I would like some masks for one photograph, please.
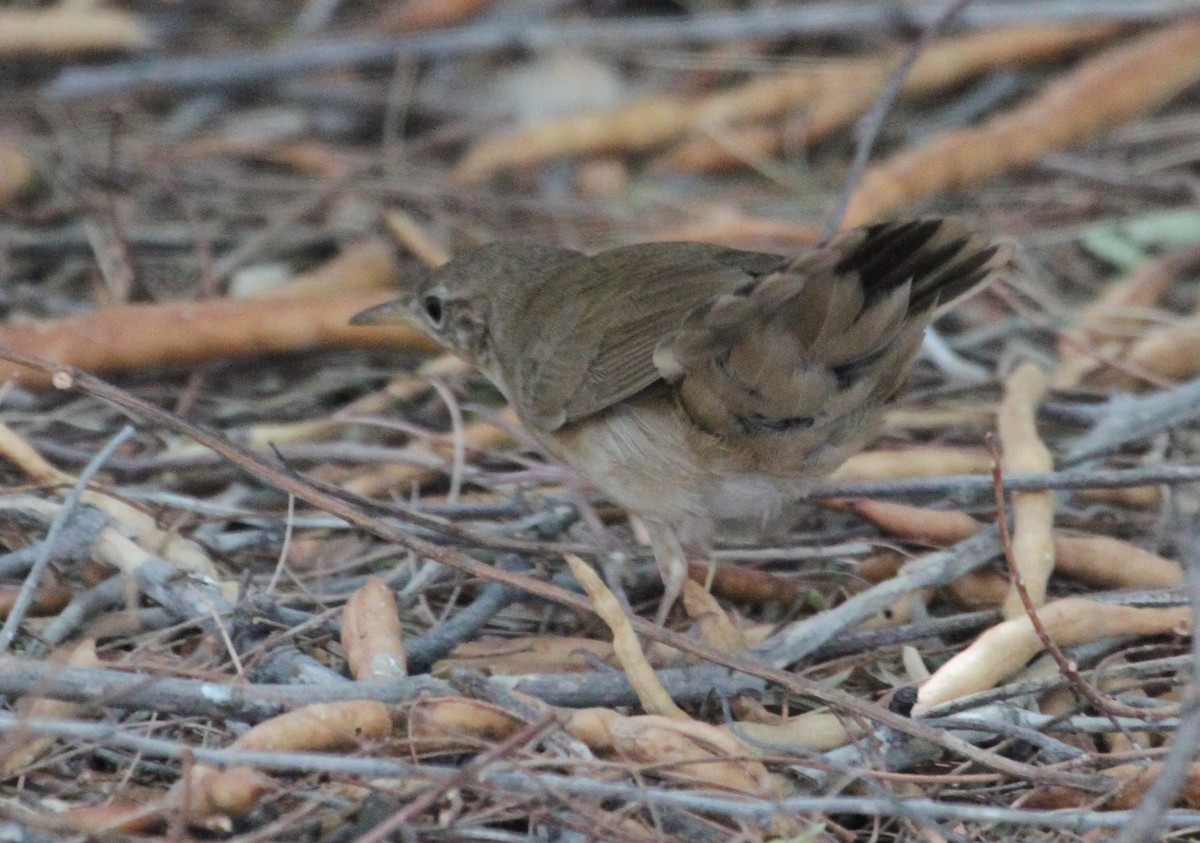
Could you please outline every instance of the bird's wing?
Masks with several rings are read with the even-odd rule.
[[[899,390],[920,344],[923,329],[939,308],[978,289],[1008,261],[1008,249],[953,223],[935,218],[854,229],[755,282],[717,297],[690,313],[681,329],[660,343],[654,358],[661,375],[676,386],[683,407],[701,429],[721,437],[757,437],[778,433],[789,433],[799,449],[820,446],[852,434],[874,422],[855,420]],[[781,437],[763,437],[785,446]]]
[[[753,279],[756,274],[787,263],[779,256],[731,250],[703,244],[659,244],[622,247],[598,254],[572,268],[567,275],[540,285],[526,304],[528,311],[553,314],[512,364],[522,369],[511,385],[520,390],[514,398],[534,421],[550,431],[605,409],[650,386],[661,377],[652,355],[662,340],[677,333],[687,314]]]

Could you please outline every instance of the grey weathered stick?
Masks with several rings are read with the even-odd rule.
[[[1110,395],[1101,418],[1088,433],[1072,442],[1061,463],[1068,466],[1110,453],[1128,442],[1146,438],[1200,417],[1200,378],[1189,382],[1144,396],[1135,396],[1118,393]]]
[[[750,651],[751,655],[775,667],[782,668],[807,656],[837,635],[886,609],[903,596],[919,589],[948,583],[982,566],[998,556],[1001,552],[997,527],[993,525],[978,532],[973,536],[945,550],[933,553],[904,567],[899,575],[853,597],[836,607],[787,626]]]
[[[1138,469],[1072,470],[1030,474],[1016,474],[1008,476],[1005,484],[1008,491],[1035,491],[1077,489],[1119,488],[1160,484],[1173,485],[1200,482],[1200,465],[1155,465]],[[849,481],[824,484],[809,491],[809,497],[816,499],[868,497],[893,497],[929,494],[975,496],[993,494],[991,475],[976,474],[878,481]]]
[[[800,34],[826,34],[881,31],[897,23],[897,6],[854,2],[826,2],[787,8],[653,20],[644,17],[606,21],[538,23],[522,17],[503,21],[494,20],[407,37],[343,38],[291,43],[274,49],[128,61],[105,66],[69,67],[42,90],[42,96],[61,101],[153,91],[208,90],[252,84],[335,67],[391,65],[400,58],[447,57],[520,46],[531,50],[584,45],[617,48],[649,43],[708,42],[759,37],[779,38]],[[1164,19],[1195,11],[1194,0],[1092,0],[1044,0],[1038,4],[1012,0],[969,5],[960,17],[961,26],[988,27],[1060,21],[1146,21]],[[907,20],[922,26],[941,11],[943,3],[902,6]]]

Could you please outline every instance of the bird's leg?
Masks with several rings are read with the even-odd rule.
[[[662,626],[675,602],[680,595],[688,575],[688,560],[675,529],[664,522],[648,518],[644,522],[655,559],[664,583],[664,593],[655,620],[656,625]]]

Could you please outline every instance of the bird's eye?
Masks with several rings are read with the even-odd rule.
[[[422,306],[426,315],[434,326],[440,326],[444,316],[444,308],[442,298],[436,295],[431,294],[425,296],[422,300]]]

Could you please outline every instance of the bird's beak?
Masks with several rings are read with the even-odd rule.
[[[390,325],[407,323],[415,326],[421,327],[409,309],[406,299],[394,299],[369,308],[356,314],[349,320],[349,324],[356,326],[369,326]]]

